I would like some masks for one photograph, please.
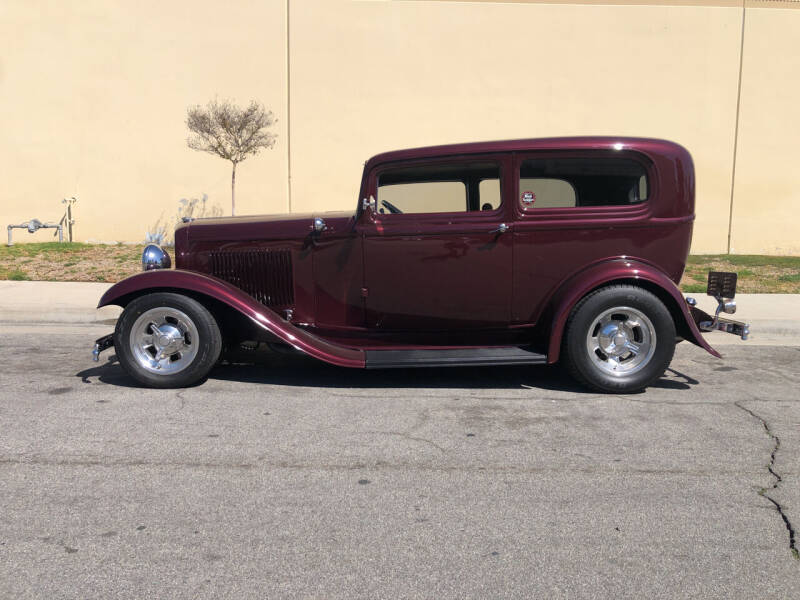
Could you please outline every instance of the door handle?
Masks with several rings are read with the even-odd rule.
[[[495,229],[490,231],[489,233],[495,233],[502,234],[507,232],[510,228],[507,224],[503,223],[502,223]]]

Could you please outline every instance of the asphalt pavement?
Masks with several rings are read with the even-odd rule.
[[[792,550],[800,520],[800,401],[800,346],[791,335],[749,344],[719,333],[709,337],[726,355],[718,360],[686,342],[679,345],[670,371],[645,393],[627,396],[590,394],[548,366],[379,371],[347,371],[299,357],[251,356],[252,364],[221,364],[204,384],[185,390],[143,390],[122,372],[109,350],[98,365],[90,360],[91,343],[110,326],[22,322],[17,318],[0,326],[0,597],[13,598],[799,598],[800,560]]]

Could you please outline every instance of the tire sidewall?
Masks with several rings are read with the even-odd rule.
[[[216,362],[220,354],[222,345],[219,328],[212,314],[197,300],[180,294],[165,292],[160,292],[138,297],[130,302],[125,308],[116,325],[114,335],[114,343],[117,355],[121,365],[129,375],[147,387],[164,388],[187,387],[203,380]],[[198,331],[200,348],[191,363],[184,369],[174,374],[160,375],[146,370],[139,365],[130,348],[130,336],[133,325],[142,314],[151,309],[160,307],[175,308],[185,313],[194,323]]]
[[[674,353],[675,341],[675,324],[672,316],[661,300],[649,291],[632,286],[611,286],[597,291],[587,296],[574,308],[567,325],[565,340],[566,361],[571,372],[578,380],[594,389],[614,393],[626,393],[640,391],[661,377],[670,363]],[[656,343],[654,354],[642,369],[629,375],[617,376],[610,375],[596,366],[586,347],[586,337],[597,316],[609,309],[626,306],[639,310],[650,320],[655,331]]]

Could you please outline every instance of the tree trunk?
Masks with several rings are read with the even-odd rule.
[[[237,162],[232,162],[232,166],[231,195],[232,211],[232,216],[235,216],[235,186],[236,166]]]

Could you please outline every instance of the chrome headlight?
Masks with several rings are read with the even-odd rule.
[[[142,255],[142,267],[143,271],[146,271],[158,269],[169,269],[171,266],[171,259],[167,252],[159,246],[151,243],[150,245],[146,246]]]

